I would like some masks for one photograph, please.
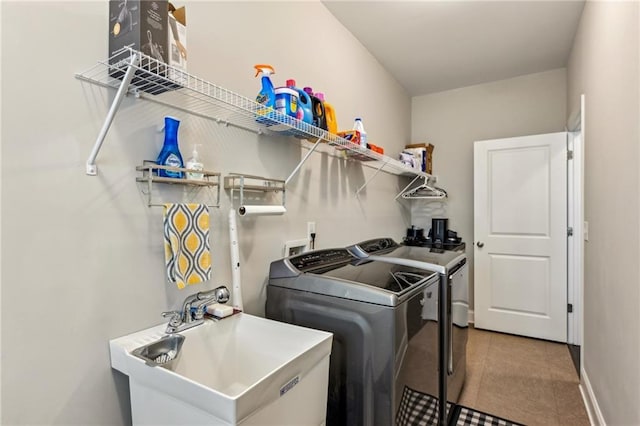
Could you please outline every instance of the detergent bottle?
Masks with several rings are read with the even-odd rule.
[[[308,124],[313,124],[313,117],[312,102],[308,94],[304,90],[300,89],[295,86],[296,83],[294,79],[288,79],[287,82],[287,87],[291,88],[297,92],[299,96],[298,103],[297,116],[296,118],[301,121]]]
[[[354,127],[353,125],[353,130],[357,130],[360,134],[360,144],[362,148],[368,148],[367,141],[367,135],[362,122],[362,119],[358,117],[359,118],[355,118]]]
[[[311,100],[312,104],[313,120],[313,125],[324,130],[327,130],[324,105],[320,99],[316,96],[315,96],[311,87],[305,87],[304,90],[309,96]]]
[[[178,146],[178,138],[177,138],[180,121],[172,117],[166,116],[165,119],[165,135],[163,147],[156,161],[158,165],[184,168],[184,162]],[[158,177],[183,178],[183,172],[158,169]]]
[[[299,95],[297,90],[295,90],[295,87],[289,87],[289,82],[293,80],[287,80],[287,86],[283,87],[279,87],[275,89],[276,105],[276,110],[283,114],[294,118],[298,118],[298,111]],[[295,81],[292,85],[295,86]]]
[[[319,92],[315,94],[318,99],[323,102],[325,113],[325,119],[328,131],[333,134],[337,134],[338,130],[337,117],[336,119],[335,110],[332,105],[325,101],[324,94]]]
[[[256,77],[262,73],[261,81],[262,87],[256,98],[256,102],[264,106],[266,108],[257,108],[257,114],[261,116],[267,116],[271,111],[275,110],[275,90],[272,82],[270,76],[275,73],[274,69],[272,66],[265,64],[260,64],[253,66],[256,70]],[[258,121],[262,121],[259,118]]]

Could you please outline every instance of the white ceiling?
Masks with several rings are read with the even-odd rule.
[[[411,96],[415,96],[564,67],[572,45],[584,4],[583,0],[563,1],[371,1],[354,1],[324,0],[325,6],[377,59],[400,83]]]

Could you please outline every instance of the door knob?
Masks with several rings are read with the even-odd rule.
[[[479,241],[477,243],[477,247],[482,248],[484,245],[484,243]]]

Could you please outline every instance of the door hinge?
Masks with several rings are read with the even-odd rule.
[[[572,227],[568,227],[567,232],[567,236],[573,236],[574,232]]]
[[[572,313],[573,311],[573,305],[571,304],[567,304],[567,311],[568,313]]]
[[[574,157],[574,151],[570,150],[568,150],[567,153],[567,160],[572,160]]]

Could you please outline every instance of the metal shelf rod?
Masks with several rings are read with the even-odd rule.
[[[388,163],[384,162],[376,170],[365,182],[356,192],[356,196],[359,196],[360,192],[367,186],[384,167],[384,166]]]
[[[285,181],[285,188],[294,176],[298,173],[302,166],[313,153],[319,145],[322,140],[322,138],[318,138],[314,145],[307,153],[304,157],[298,164]]]
[[[409,184],[398,193],[394,199],[394,201],[398,199],[413,183],[421,177],[420,175],[417,175]],[[425,180],[426,182],[426,179]]]
[[[86,173],[89,175],[97,175],[96,158],[99,152],[117,111],[127,92],[135,71],[134,66],[138,60],[138,53],[132,52],[131,58],[122,82],[119,87],[96,141],[86,164]]]

